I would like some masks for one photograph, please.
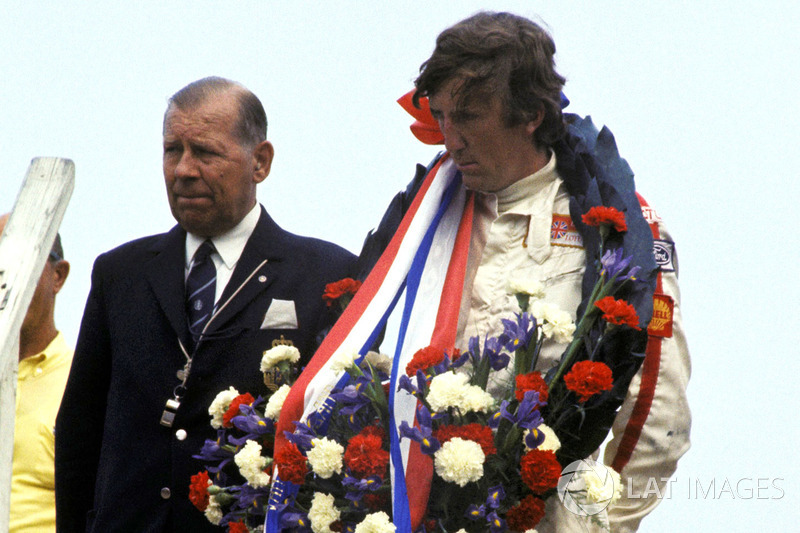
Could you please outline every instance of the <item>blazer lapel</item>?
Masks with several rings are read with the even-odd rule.
[[[219,302],[220,307],[217,313],[209,323],[207,333],[212,333],[218,330],[250,303],[261,293],[274,282],[280,270],[284,249],[281,244],[283,231],[274,223],[262,206],[259,221],[248,241],[236,266],[229,282],[224,290]]]
[[[167,233],[154,249],[155,255],[145,266],[147,278],[155,294],[157,300],[178,338],[187,346],[189,345],[189,335],[185,308],[184,281],[185,263],[185,233],[179,226],[175,226],[171,231]]]

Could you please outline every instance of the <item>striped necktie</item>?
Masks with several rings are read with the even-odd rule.
[[[216,288],[216,268],[210,255],[216,251],[213,244],[210,240],[205,240],[195,253],[186,282],[187,317],[193,341],[197,343],[201,334],[213,311]]]

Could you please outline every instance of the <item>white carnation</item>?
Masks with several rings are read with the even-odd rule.
[[[265,408],[265,416],[275,421],[277,421],[282,408],[283,404],[291,389],[290,385],[284,384],[270,396]]]
[[[470,412],[470,411],[486,413],[493,411],[496,405],[496,400],[492,395],[483,389],[474,385],[470,385],[465,391],[461,406],[462,412]]]
[[[222,428],[223,424],[223,418],[233,400],[240,394],[232,385],[228,390],[220,391],[212,402],[208,410],[209,415],[212,417],[211,426],[216,429]]]
[[[366,515],[362,522],[357,525],[355,529],[355,533],[394,533],[396,529],[385,512],[382,511]]]
[[[455,483],[462,487],[470,482],[479,480],[483,475],[483,467],[485,456],[479,444],[473,441],[456,437],[443,444],[441,448],[434,454],[434,462],[436,473],[446,481]]]
[[[543,433],[545,437],[544,441],[538,448],[539,450],[556,452],[561,448],[561,443],[554,430],[545,424],[540,424],[537,429]]]
[[[513,278],[508,281],[508,292],[513,295],[521,293],[526,294],[533,299],[540,299],[545,297],[545,291],[544,286],[540,281],[527,279]]]
[[[300,353],[297,347],[285,345],[278,345],[264,352],[261,362],[260,369],[262,373],[275,368],[281,361],[288,361],[291,363],[296,363],[300,358]]]
[[[576,327],[569,313],[560,309],[554,308],[547,311],[545,317],[545,321],[542,326],[542,330],[545,336],[554,340],[558,343],[567,343],[572,341]]]
[[[334,503],[335,499],[333,495],[316,492],[313,497],[308,515],[311,528],[314,533],[333,533],[329,526],[340,519],[340,511],[335,507]]]
[[[264,470],[268,461],[261,455],[262,447],[256,441],[248,440],[245,445],[234,457],[235,464],[238,466],[240,472],[250,485],[256,488],[268,486],[271,478]]]
[[[494,409],[496,401],[493,396],[478,386],[468,384],[469,378],[466,374],[450,372],[445,372],[434,377],[431,382],[427,399],[433,411],[438,413],[452,407],[458,408],[463,412],[488,412]]]
[[[560,308],[553,304],[542,300],[536,300],[530,305],[529,311],[537,320],[540,323],[544,322],[550,314],[560,311]]]
[[[601,479],[597,472],[591,469],[584,472],[582,477],[586,486],[587,494],[587,501],[594,503],[600,503],[608,501],[610,506],[617,502],[621,496],[622,492],[622,484],[620,475],[612,468],[606,467],[606,473],[612,477],[612,484],[609,484],[606,479]]]
[[[217,501],[215,495],[210,495],[208,505],[204,512],[205,516],[212,524],[216,525],[220,525],[223,515],[220,505]]]
[[[377,370],[387,374],[391,374],[392,360],[388,355],[373,351],[368,351],[363,362],[367,362],[371,366]]]
[[[450,407],[460,407],[467,389],[469,379],[467,375],[453,372],[445,372],[432,378],[427,399],[434,412],[441,412]]]
[[[307,459],[314,473],[324,479],[328,479],[335,473],[341,473],[343,464],[344,447],[337,442],[326,437],[316,438],[311,440],[312,448],[307,453]]]
[[[534,429],[544,435],[544,441],[537,448],[538,450],[555,452],[559,450],[561,446],[560,441],[553,429],[543,423],[538,425],[538,427]],[[533,430],[526,430],[523,435],[523,443],[525,439]]]
[[[352,367],[356,358],[360,356],[358,353],[345,350],[339,352],[332,357],[329,368],[333,373],[338,374]]]

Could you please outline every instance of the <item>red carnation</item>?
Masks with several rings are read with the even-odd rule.
[[[223,427],[232,428],[232,418],[239,415],[239,409],[240,405],[250,405],[256,400],[249,392],[244,394],[241,394],[234,399],[223,416]]]
[[[412,359],[406,366],[406,374],[411,377],[416,375],[417,370],[421,370],[425,371],[430,367],[440,364],[444,359],[445,353],[442,349],[431,346],[417,350]]]
[[[207,508],[209,501],[208,487],[210,482],[208,471],[202,471],[190,477],[190,485],[189,498],[191,502],[198,510],[203,511]]]
[[[546,403],[549,397],[548,386],[540,372],[530,372],[529,374],[516,375],[516,387],[515,391],[516,399],[520,401],[524,399],[525,392],[531,390],[539,393],[539,403]]]
[[[376,436],[380,438],[383,443],[386,437],[386,433],[383,427],[378,425],[368,425],[363,428],[360,433],[362,435],[372,435]]]
[[[387,492],[369,492],[363,495],[363,500],[366,506],[372,511],[378,511],[389,508],[389,498],[390,494]]]
[[[249,533],[249,529],[243,521],[236,522],[228,522],[228,533]]]
[[[610,323],[618,325],[626,325],[637,330],[642,329],[638,326],[639,318],[634,307],[622,299],[616,300],[611,296],[606,296],[594,304],[604,313],[602,318]]]
[[[435,431],[434,437],[442,444],[456,437],[466,440],[474,441],[480,445],[485,456],[488,456],[497,453],[494,443],[494,435],[491,429],[487,426],[476,423],[473,423],[462,426],[450,425],[443,426]]]
[[[281,480],[290,482],[298,485],[302,485],[308,470],[306,457],[300,451],[294,443],[287,443],[275,454],[274,461],[277,466],[279,475]]]
[[[569,373],[564,376],[564,382],[567,388],[577,394],[580,402],[585,402],[594,395],[611,389],[613,384],[613,378],[611,369],[603,362],[582,361],[574,364]]]
[[[517,531],[526,531],[534,528],[543,517],[545,513],[545,503],[543,499],[532,495],[527,495],[520,501],[519,505],[510,509],[506,515],[507,525],[510,530]]]
[[[542,494],[548,490],[556,486],[561,474],[561,467],[555,455],[552,451],[546,451],[534,449],[527,452],[520,460],[520,472],[523,481],[531,491],[537,494]]]
[[[600,206],[594,206],[586,214],[582,215],[582,221],[587,225],[596,227],[601,225],[612,226],[619,232],[627,231],[627,226],[624,214],[618,210],[612,207]]]
[[[382,448],[382,438],[370,432],[363,432],[349,440],[344,456],[344,463],[351,471],[355,477],[364,478],[371,476],[378,476],[383,478],[387,471],[389,460],[389,453]]]
[[[343,278],[345,279],[332,283],[326,285],[323,297],[329,307],[333,304],[333,302],[345,295],[354,295],[361,286],[362,282],[351,278]]]

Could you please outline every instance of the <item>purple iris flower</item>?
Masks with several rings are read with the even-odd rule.
[[[526,349],[535,335],[537,323],[535,318],[527,312],[516,314],[516,321],[505,319],[500,320],[504,326],[504,330],[498,339],[505,349],[510,352],[514,352],[519,349]]]
[[[416,396],[419,391],[417,387],[413,383],[409,377],[405,374],[403,374],[399,377],[398,384],[398,390],[404,390],[410,394]]]
[[[378,476],[370,476],[366,478],[357,478],[346,473],[342,481],[343,486],[353,489],[355,491],[362,493],[368,491],[373,492],[379,489],[382,485],[382,479]]]
[[[617,281],[622,281],[633,278],[640,271],[640,266],[634,266],[629,269],[628,268],[633,258],[634,257],[630,256],[623,258],[623,250],[621,247],[614,250],[609,250],[604,253],[600,260],[603,269],[606,273],[608,278],[616,276]]]
[[[491,416],[491,418],[487,421],[487,425],[492,429],[498,429],[500,422],[504,416],[503,412],[506,412],[506,408],[509,402],[505,400],[501,404],[501,408]]]
[[[339,411],[349,418],[353,416],[364,407],[370,405],[370,400],[362,391],[364,388],[363,383],[357,383],[354,385],[349,385],[345,387],[339,392],[331,394],[330,397],[341,406]]]
[[[522,428],[529,429],[536,427],[543,422],[543,418],[537,408],[540,404],[538,399],[540,393],[531,390],[526,391],[523,399],[518,406],[516,414],[512,414],[508,409],[509,401],[502,402],[500,410],[502,417],[508,420]]]
[[[531,449],[537,448],[544,442],[545,438],[545,434],[537,428],[535,427],[530,429],[529,433],[525,437],[524,441],[527,447]]]
[[[274,424],[273,420],[260,416],[253,406],[243,405],[240,408],[240,414],[232,418],[231,422],[236,428],[248,434],[248,438],[253,439],[268,434],[274,433]]]
[[[239,486],[237,497],[237,506],[242,509],[248,509],[250,513],[263,516],[264,502],[268,501],[270,493],[270,486],[265,487],[255,488],[247,484]]]
[[[294,443],[300,450],[309,451],[312,447],[312,440],[317,437],[317,433],[308,425],[299,421],[295,423],[295,430],[293,433],[286,431],[283,433],[288,441]]]
[[[502,501],[506,498],[506,494],[505,490],[502,484],[493,487],[489,489],[487,498],[486,502],[486,506],[491,509],[497,509]]]
[[[487,516],[487,521],[489,525],[489,529],[491,533],[501,533],[506,532],[507,528],[505,520],[500,517],[496,511],[494,511]]]
[[[485,517],[485,505],[478,506],[474,504],[471,504],[466,511],[465,516],[471,520],[475,521],[481,518]]]
[[[292,511],[284,512],[281,516],[281,530],[291,530],[299,533],[311,532],[310,523],[307,515],[292,509]]]
[[[469,350],[460,354],[455,360],[451,361],[450,367],[454,369],[462,367],[466,362],[470,360],[471,356],[471,352]],[[473,337],[476,339],[478,337]]]
[[[223,440],[226,432],[223,428],[217,431],[218,439],[214,440],[206,439],[199,454],[193,456],[194,458],[199,459],[205,462],[214,461],[218,461],[231,458],[233,453],[222,448],[220,444]]]
[[[428,455],[432,455],[440,449],[441,445],[439,441],[432,436],[432,422],[430,413],[424,405],[419,405],[417,412],[417,419],[419,427],[411,427],[407,421],[403,421],[399,428],[401,437],[406,437],[416,442],[420,443],[421,451]]]
[[[490,366],[493,370],[497,371],[506,367],[510,361],[509,355],[503,352],[504,344],[499,337],[491,337],[487,335],[484,339],[483,348],[481,351],[479,339],[477,336],[470,338],[468,353],[473,362],[474,367],[478,364],[482,358],[488,358]]]

